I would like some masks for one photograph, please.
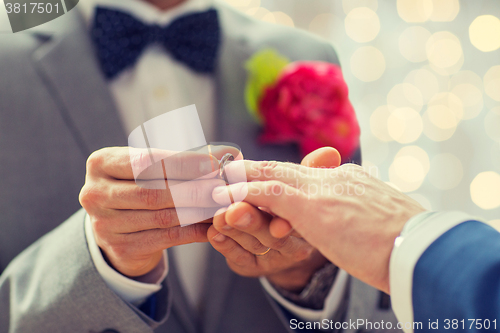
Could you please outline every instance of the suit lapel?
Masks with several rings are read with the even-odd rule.
[[[78,13],[69,13],[68,24],[63,33],[49,37],[47,42],[37,49],[33,55],[34,62],[40,75],[45,81],[54,98],[59,105],[63,118],[72,132],[82,151],[86,155],[105,146],[126,145],[127,139],[120,119],[106,82],[104,80],[97,63],[86,27]]]

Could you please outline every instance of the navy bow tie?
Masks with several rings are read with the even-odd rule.
[[[220,42],[220,29],[216,10],[212,9],[179,17],[166,27],[162,27],[158,25],[147,25],[128,14],[120,11],[97,7],[95,14],[95,18],[91,33],[102,69],[106,78],[111,79],[115,77],[123,70],[134,65],[145,48],[150,44],[157,43],[163,45],[172,57],[185,64],[195,71],[202,73],[210,73],[214,71],[218,47]]]

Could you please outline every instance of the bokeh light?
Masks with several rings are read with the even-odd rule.
[[[500,144],[500,107],[496,107],[489,111],[485,118],[484,123],[487,135],[492,139],[499,142]]]
[[[388,94],[387,99],[387,104],[397,107],[397,108],[408,107],[420,112],[423,106],[423,98],[422,94],[419,89],[415,86],[409,83],[401,83],[403,84],[398,84],[393,87]]]
[[[388,142],[393,140],[389,133],[387,123],[388,125],[388,120],[391,114],[396,108],[388,105],[384,105],[377,108],[372,114],[370,118],[370,128],[373,135],[379,140],[384,142]]]
[[[402,32],[399,38],[399,49],[401,54],[409,61],[417,63],[427,60],[426,45],[428,41],[432,34],[426,29],[422,27],[418,26],[414,26],[406,29]]]
[[[417,146],[407,146],[400,149],[400,150],[396,155],[389,169],[389,178],[390,182],[396,185],[402,192],[411,192],[417,190],[422,184],[430,168],[429,158],[426,152],[421,148]]]
[[[448,31],[442,31],[433,34],[428,40],[426,44],[426,49],[427,57],[432,67],[433,66],[442,69],[449,69],[460,63],[460,60],[464,57],[460,40],[452,33]]]
[[[410,72],[406,77],[404,81],[406,83],[412,84],[414,86],[420,91],[424,104],[427,104],[432,97],[439,93],[439,82],[435,75],[430,71],[426,69],[418,69]]]
[[[363,43],[371,41],[377,36],[380,30],[380,23],[378,15],[372,10],[366,7],[360,7],[354,9],[349,12],[345,19],[345,26],[346,34],[353,40],[359,43]]]
[[[350,65],[351,71],[355,77],[364,82],[370,82],[378,80],[384,73],[386,68],[386,64],[384,56],[381,51],[377,48],[373,46],[364,46],[359,48],[355,51],[351,57],[350,61]]]
[[[328,40],[340,42],[344,38],[345,30],[344,26],[342,23],[342,19],[330,13],[323,13],[318,15],[310,22],[309,27],[310,32]]]
[[[463,177],[463,167],[461,162],[459,158],[452,154],[448,153],[442,153],[444,154],[439,154],[432,158],[430,170],[428,176],[430,183],[440,190],[447,190],[452,189],[458,186],[461,181]]]
[[[486,210],[493,209],[500,207],[500,175],[493,171],[487,171],[479,174],[475,177],[470,186],[471,199],[475,204],[481,208]]]
[[[433,11],[433,0],[397,0],[397,10],[400,17],[405,21],[410,23],[419,22],[424,22],[428,20],[431,16]]]
[[[469,35],[471,43],[479,50],[485,52],[490,52],[496,50],[500,48],[500,19],[492,15],[481,15],[476,18],[471,24],[469,28]]]
[[[378,1],[376,0],[342,0],[342,6],[345,14],[349,14],[350,11],[356,8],[361,7],[365,7],[371,9],[371,10],[376,12],[378,8]]]
[[[419,113],[413,109],[408,107],[404,107],[402,108],[398,108],[393,111],[388,118],[387,123],[388,132],[391,138],[397,142],[404,144],[411,143],[415,141],[419,138],[422,133],[423,128],[423,124],[422,119]]]
[[[430,21],[445,22],[450,22],[454,20],[458,14],[460,10],[460,5],[459,0],[433,0],[433,9],[432,14],[430,17]]]
[[[484,88],[487,95],[496,101],[500,101],[500,65],[498,65],[490,68],[485,75],[483,80],[484,84]]]
[[[500,231],[500,219],[496,219],[498,220],[492,220],[488,222],[490,225],[498,231]]]
[[[470,84],[476,87],[479,91],[483,92],[483,80],[479,75],[474,72],[470,70],[462,70],[452,76],[449,80],[449,87],[452,89],[458,85],[463,84]]]
[[[475,86],[471,84],[466,83],[457,85],[450,92],[462,100],[463,110],[463,115],[462,119],[472,119],[479,115],[482,110],[484,105],[482,92]]]

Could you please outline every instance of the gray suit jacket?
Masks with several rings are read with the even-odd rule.
[[[123,301],[106,286],[94,267],[88,251],[83,224],[85,212],[79,209],[78,194],[84,182],[86,157],[93,151],[106,146],[126,145],[127,140],[115,106],[95,59],[87,31],[77,13],[73,11],[60,19],[65,29],[51,33],[31,32],[0,37],[0,182],[0,271],[5,270],[0,278],[0,332],[103,332],[107,329],[122,332],[166,332],[173,333],[290,332],[287,315],[265,293],[257,280],[238,276],[229,270],[222,256],[213,250],[210,255],[205,290],[205,307],[198,318],[190,309],[177,279],[175,263],[171,257],[171,270],[158,297],[158,306],[155,320],[150,319],[134,306]],[[223,41],[215,74],[217,85],[217,141],[233,142],[240,146],[246,158],[299,161],[296,146],[259,146],[256,141],[259,129],[245,109],[243,95],[246,74],[242,65],[254,52],[271,46],[292,60],[319,60],[338,62],[331,46],[300,31],[255,21],[222,4],[216,4],[223,29]],[[348,309],[345,319],[395,320],[391,311],[379,306],[380,293],[358,281],[352,280],[350,284]]]

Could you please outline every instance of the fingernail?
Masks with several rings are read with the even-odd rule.
[[[215,188],[214,187],[213,194],[215,196],[216,196],[220,195],[226,191],[227,193],[226,186],[220,186]]]
[[[226,231],[230,231],[234,229],[230,226],[226,224],[224,227],[221,228]]]
[[[217,242],[221,243],[225,241],[227,237],[224,235],[220,233],[217,234],[217,235],[212,238],[212,240],[216,241]]]
[[[245,213],[244,215],[237,220],[237,222],[235,222],[235,225],[240,228],[244,228],[248,226],[250,223],[252,219],[252,217],[250,213]]]

